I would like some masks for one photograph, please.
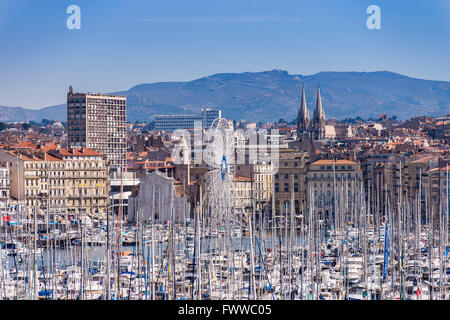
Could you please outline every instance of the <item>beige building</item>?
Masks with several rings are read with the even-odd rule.
[[[253,197],[255,200],[256,210],[266,212],[270,212],[271,208],[271,204],[273,191],[273,168],[272,164],[255,164],[252,171],[253,175]]]
[[[55,149],[44,152],[40,152],[8,150],[0,150],[0,160],[8,162],[10,166],[10,191],[11,197],[23,201],[28,208],[36,207],[53,213],[70,214],[86,213],[92,215],[105,214],[109,203],[109,176],[105,158],[102,154],[88,148]]]
[[[275,211],[275,216],[282,217],[290,214],[291,207],[292,191],[294,196],[294,201],[293,206],[295,215],[302,215],[304,211],[305,201],[305,189],[304,187],[306,154],[290,149],[282,149],[279,153],[278,170],[274,175],[273,181],[274,185]]]
[[[338,206],[345,208],[345,221],[351,218],[352,210],[356,207],[352,207],[360,194],[363,180],[360,164],[354,161],[346,160],[334,160],[323,159],[313,162],[308,165],[306,176],[306,197],[310,206],[312,203],[315,214],[318,214],[319,219],[332,221],[333,209]],[[345,205],[346,200],[348,205]]]
[[[447,166],[432,169],[428,171],[428,176],[429,178],[427,188],[422,194],[422,198],[423,200],[427,193],[429,193],[429,206],[434,206],[434,210],[435,214],[434,217],[438,222],[439,216],[439,212],[448,212],[448,208],[450,189],[447,185],[448,180],[450,180],[450,166],[446,165]]]
[[[67,125],[68,145],[71,147],[86,147],[92,149],[105,155],[111,167],[122,168],[125,172],[126,168],[126,97],[100,94],[80,93],[74,93],[71,86],[67,98]]]
[[[235,209],[239,213],[243,211],[250,212],[254,206],[252,202],[254,202],[252,196],[252,182],[251,178],[245,177],[235,177],[233,187],[232,185],[233,191],[233,195],[234,203],[233,205]]]

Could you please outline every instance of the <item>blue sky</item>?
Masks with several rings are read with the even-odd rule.
[[[291,1],[247,0],[164,0],[87,0],[0,0],[0,105],[38,108],[63,103],[70,83],[76,91],[105,92],[125,90],[137,84],[164,81],[187,81],[216,73],[256,71],[283,69],[292,74],[312,74],[322,71],[372,71],[387,70],[419,78],[450,81],[450,0],[295,0]],[[81,9],[81,30],[69,30],[66,26],[66,7],[76,3]],[[374,4],[381,8],[381,30],[368,30],[366,26],[367,7]]]

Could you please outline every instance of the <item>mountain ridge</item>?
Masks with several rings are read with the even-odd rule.
[[[210,107],[221,109],[223,117],[265,122],[274,121],[283,118],[290,121],[296,117],[300,103],[302,86],[305,85],[307,107],[311,113],[315,106],[317,88],[320,84],[322,101],[326,116],[339,119],[359,116],[365,118],[372,117],[382,113],[396,116],[400,119],[407,119],[418,115],[437,116],[450,113],[450,82],[415,78],[388,71],[360,72],[350,71],[346,72],[324,71],[312,75],[292,74],[279,69],[269,71],[233,73],[219,73],[199,78],[191,81],[143,83],[133,86],[127,90],[117,91],[111,94],[127,95],[127,120],[131,122],[140,121],[151,121],[155,114],[199,113],[201,108]],[[65,121],[66,115],[65,104],[38,109],[29,109],[18,107],[0,107],[0,121],[38,121],[44,118]]]

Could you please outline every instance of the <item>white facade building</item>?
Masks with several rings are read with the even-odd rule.
[[[190,208],[184,196],[177,196],[174,184],[174,178],[166,176],[158,171],[155,171],[140,179],[139,190],[137,195],[133,195],[129,197],[128,206],[128,222],[147,222],[152,221],[155,223],[162,223],[167,221],[180,222],[189,217]]]

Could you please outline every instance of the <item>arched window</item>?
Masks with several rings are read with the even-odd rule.
[[[278,216],[280,212],[280,202],[281,201],[277,200],[275,202],[275,212]]]
[[[285,200],[283,206],[283,212],[287,215],[290,211],[290,202],[289,200]]]

